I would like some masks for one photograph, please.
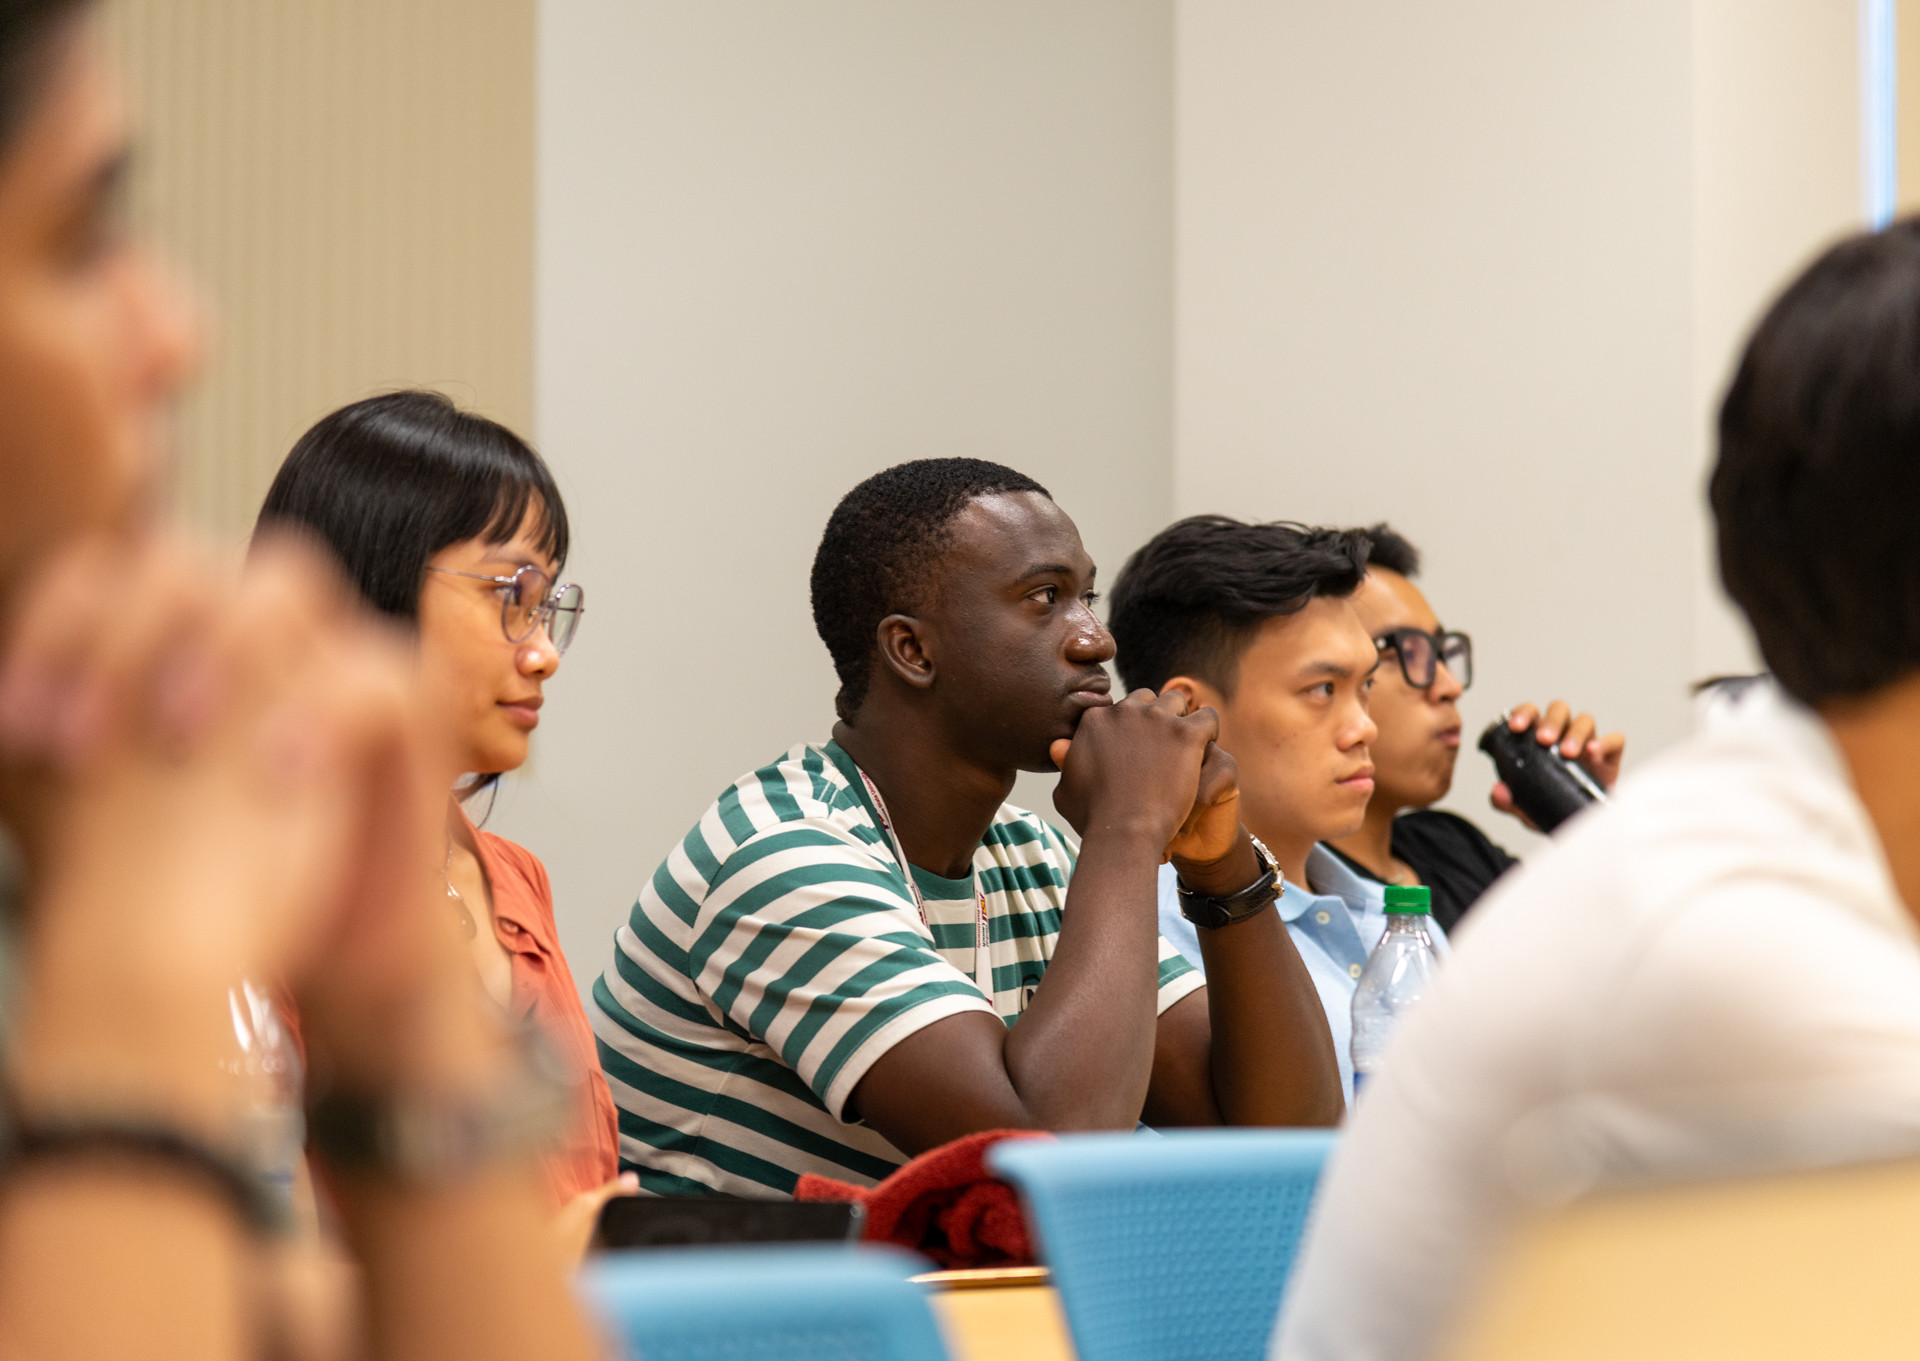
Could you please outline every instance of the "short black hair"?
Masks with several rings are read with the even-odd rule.
[[[840,685],[834,704],[841,719],[851,720],[865,699],[881,619],[920,608],[933,565],[949,544],[951,522],[973,499],[994,494],[1033,493],[1052,499],[1047,489],[1031,478],[1003,465],[973,458],[932,458],[901,463],[865,479],[843,497],[830,517],[813,560],[810,585],[814,624],[831,656]]]
[[[93,0],[0,0],[0,154],[10,150],[12,141],[43,92],[46,79],[62,49],[61,40],[74,33],[77,21],[94,10]]]
[[[440,392],[407,389],[355,402],[324,417],[299,439],[277,473],[259,515],[255,534],[273,527],[294,527],[315,536],[335,554],[370,606],[403,622],[416,620],[427,563],[442,548],[477,537],[504,544],[516,534],[531,507],[537,518],[540,550],[561,566],[571,546],[565,507],[549,467],[525,441],[498,422],[461,410]]]
[[[1371,546],[1368,561],[1370,567],[1384,569],[1410,579],[1416,577],[1420,571],[1421,555],[1418,549],[1401,534],[1382,521],[1364,530],[1354,530],[1349,532],[1366,536]]]
[[[1722,581],[1753,627],[1761,654],[1783,688],[1807,704],[1869,693],[1920,667],[1920,540],[1913,515],[1920,502],[1920,219],[1906,218],[1876,233],[1853,236],[1825,252],[1786,288],[1755,327],[1718,413],[1718,459],[1710,483]]]
[[[1259,627],[1270,619],[1298,612],[1317,597],[1348,597],[1359,586],[1369,560],[1370,541],[1366,531],[1313,528],[1287,522],[1250,524],[1215,514],[1186,518],[1162,531],[1129,558],[1110,592],[1109,626],[1117,645],[1116,667],[1126,688],[1158,688],[1177,675],[1195,676],[1230,696],[1236,684],[1240,659]]]

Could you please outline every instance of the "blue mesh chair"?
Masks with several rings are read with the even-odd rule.
[[[1158,1361],[1203,1357],[1213,1361],[1259,1361],[1264,1358],[1322,1166],[1337,1137],[1329,1130],[1223,1130],[1152,1135],[1102,1134],[1000,1144],[989,1153],[990,1165],[1019,1189],[1059,1292],[1080,1361]]]
[[[946,1361],[946,1351],[923,1289],[907,1278],[929,1265],[908,1253],[880,1248],[772,1246],[612,1252],[591,1260],[578,1281],[586,1300],[631,1355],[643,1361]]]

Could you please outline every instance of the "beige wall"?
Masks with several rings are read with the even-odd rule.
[[[1175,508],[1353,523],[1388,518],[1427,551],[1426,588],[1445,622],[1474,634],[1479,678],[1463,703],[1469,737],[1511,703],[1563,694],[1630,734],[1630,760],[1643,758],[1686,730],[1689,680],[1751,661],[1706,566],[1702,479],[1707,416],[1743,328],[1790,267],[1859,214],[1854,5],[1833,0],[1622,0],[1571,7],[1493,0],[1449,4],[1183,0],[1178,7]],[[1450,803],[1483,818],[1491,765],[1469,749]],[[1496,818],[1502,840],[1525,842],[1518,825]]]
[[[524,431],[532,409],[533,0],[112,0],[108,11],[130,78],[140,133],[133,206],[198,277],[214,309],[217,341],[206,378],[183,411],[179,492],[190,515],[222,535],[245,531],[286,448],[313,419],[345,401],[395,385],[430,384]]]
[[[1910,213],[1920,209],[1920,0],[1895,0],[1896,64],[1896,114],[1897,196],[1900,213]]]
[[[823,0],[745,5],[704,0],[552,0],[541,7],[537,432],[570,500],[579,547],[572,569],[589,590],[584,628],[549,696],[534,770],[503,794],[496,824],[548,860],[565,944],[583,986],[609,958],[612,932],[659,861],[727,782],[798,741],[824,739],[831,725],[831,668],[810,624],[806,574],[829,509],[861,476],[922,455],[985,455],[1036,474],[1076,518],[1105,573],[1164,521],[1169,507],[1171,107],[1170,10],[1165,0]]]

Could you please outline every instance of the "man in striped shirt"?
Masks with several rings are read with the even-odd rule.
[[[975,1131],[1011,1127],[1065,1130],[1161,1125],[1332,1123],[1342,1109],[1338,1068],[1312,983],[1275,912],[1272,865],[1240,824],[1234,763],[1214,744],[1218,719],[1178,695],[1141,691],[1113,703],[1105,670],[1114,643],[1092,610],[1094,569],[1072,522],[1037,483],[1006,467],[971,459],[934,459],[892,467],[854,488],[832,515],[813,565],[813,616],[841,681],[832,741],[797,747],[728,788],[656,872],[617,937],[614,961],[594,987],[594,1021],[620,1117],[622,1158],[651,1192],[786,1195],[807,1171],[870,1184],[914,1154]],[[1205,984],[1156,928],[1156,867],[1170,856],[1202,930]],[[1018,771],[1060,768],[1056,807],[1081,836],[1079,847],[1036,815],[1005,804]]]

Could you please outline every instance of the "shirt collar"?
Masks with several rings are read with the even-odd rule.
[[[501,891],[514,870],[503,861],[489,834],[480,831],[456,799],[455,806],[473,841],[489,886],[495,922],[513,928],[509,933],[494,932],[505,948],[521,953],[534,953],[550,956],[560,953],[559,943],[536,914],[525,913],[519,910],[520,893]]]
[[[1358,885],[1362,882],[1317,843],[1310,852],[1307,862],[1307,874],[1314,888],[1288,880],[1277,904],[1282,920],[1291,923],[1315,910],[1329,910],[1334,907],[1345,909],[1352,905],[1367,907],[1369,895],[1362,892],[1348,894],[1347,882]]]
[[[1378,882],[1360,874],[1323,844],[1317,843],[1311,849],[1306,864],[1309,881],[1323,896],[1334,896],[1351,906],[1364,911],[1383,910],[1384,886]]]

